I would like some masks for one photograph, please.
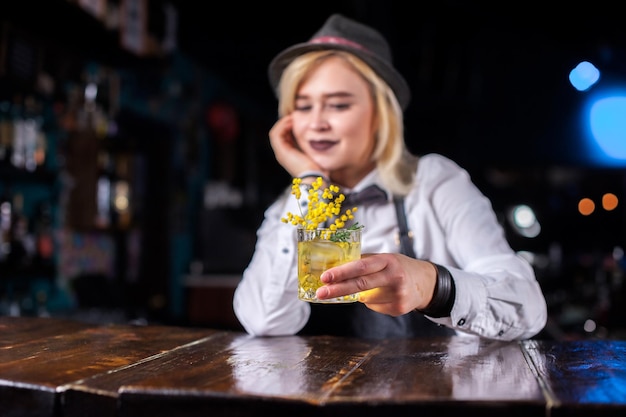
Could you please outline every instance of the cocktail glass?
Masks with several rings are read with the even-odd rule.
[[[339,232],[332,231],[328,229],[319,229],[313,230],[297,229],[298,253],[298,297],[302,300],[315,303],[349,303],[358,301],[358,293],[320,301],[316,296],[316,290],[323,285],[320,279],[321,274],[329,268],[361,258],[361,229],[355,230],[344,229]]]

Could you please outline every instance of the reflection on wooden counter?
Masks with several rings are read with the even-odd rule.
[[[23,416],[235,416],[272,414],[280,416],[361,415],[427,416],[453,412],[486,416],[505,414],[531,416],[586,415],[621,415],[626,409],[626,342],[612,341],[549,342],[535,340],[505,343],[458,336],[440,338],[369,340],[325,336],[256,338],[235,331],[161,326],[93,325],[50,319],[0,317],[0,415]]]

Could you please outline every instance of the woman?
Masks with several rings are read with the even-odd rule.
[[[310,41],[285,49],[269,64],[270,81],[278,94],[280,118],[269,132],[270,142],[277,160],[290,175],[302,178],[303,189],[319,176],[340,187],[343,193],[358,192],[374,185],[383,190],[382,200],[358,207],[357,219],[363,226],[362,259],[329,269],[321,276],[325,285],[317,291],[317,297],[324,300],[360,291],[360,302],[342,306],[310,304],[297,298],[296,240],[294,227],[279,220],[288,212],[298,212],[297,202],[288,190],[266,210],[264,220],[258,231],[255,252],[234,295],[234,311],[247,333],[259,336],[323,333],[376,338],[457,333],[501,340],[518,340],[533,337],[543,329],[547,319],[546,303],[531,266],[510,248],[488,200],[471,181],[466,171],[443,155],[429,154],[418,158],[407,151],[403,135],[403,112],[410,100],[409,88],[401,75],[394,69],[388,44],[376,30],[338,14],[331,16]],[[401,234],[404,221],[410,232]]]

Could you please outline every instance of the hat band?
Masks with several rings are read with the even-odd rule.
[[[368,49],[357,43],[343,38],[331,36],[323,36],[310,40],[309,43],[317,44],[321,43],[325,43],[336,44],[347,46],[362,50],[369,53]]]

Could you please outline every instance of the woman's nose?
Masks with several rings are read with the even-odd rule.
[[[327,119],[323,111],[317,110],[311,111],[309,125],[311,129],[316,130],[325,130],[329,128],[329,124]]]

